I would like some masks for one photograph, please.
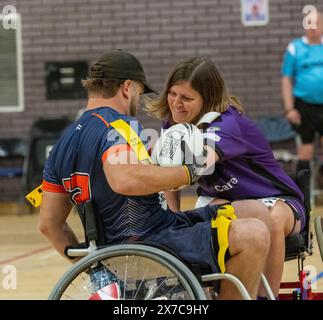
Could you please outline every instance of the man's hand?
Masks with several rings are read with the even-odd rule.
[[[285,114],[288,121],[292,124],[296,125],[300,125],[301,123],[301,116],[298,110],[294,108],[290,108],[292,109],[287,110]]]
[[[181,148],[183,155],[183,166],[187,168],[187,170],[189,177],[189,185],[195,184],[200,176],[203,175],[203,171],[205,171],[206,165],[206,148],[203,153],[203,154],[196,155],[191,149],[188,145],[183,139],[181,142]]]

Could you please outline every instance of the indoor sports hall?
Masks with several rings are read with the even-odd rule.
[[[86,271],[91,266],[89,257],[79,269],[80,279],[75,269],[66,284],[66,297],[56,286],[73,265],[59,254],[39,229],[40,207],[44,166],[53,147],[66,130],[82,117],[88,104],[87,92],[81,81],[87,79],[97,58],[109,50],[120,49],[130,52],[140,60],[150,85],[161,93],[172,68],[180,61],[189,57],[205,57],[216,64],[224,79],[229,93],[241,102],[246,116],[255,124],[267,140],[276,160],[286,173],[292,176],[302,168],[309,173],[301,189],[306,196],[306,230],[288,244],[290,252],[286,253],[279,299],[295,300],[323,300],[323,120],[322,80],[313,81],[322,77],[323,69],[323,12],[322,1],[284,0],[137,0],[0,0],[0,300],[40,300],[64,298],[69,299],[92,299],[95,295],[77,295],[76,291],[90,285]],[[194,299],[212,298],[218,294],[204,287],[202,282],[214,283],[224,278],[217,275],[213,278],[193,267],[169,257],[170,252],[160,254],[160,263],[174,272],[187,292],[187,296],[177,292],[171,299],[187,298]],[[149,271],[146,279],[135,279],[129,299],[169,299],[166,293],[157,294],[163,271],[158,271],[157,282],[150,287]],[[146,102],[156,97],[151,89],[147,99],[141,99],[136,118],[147,129],[159,136],[163,122],[147,113]],[[180,210],[193,210],[198,197],[196,184],[183,189]],[[74,207],[67,220],[79,240],[84,242],[84,229],[77,211]],[[214,187],[220,192],[236,187],[234,177],[226,183]],[[153,254],[162,248],[143,249],[145,259],[154,260]],[[305,128],[303,110],[311,108],[311,117]],[[140,260],[132,250],[122,256]],[[276,299],[269,286],[267,298]],[[161,282],[171,286],[173,282],[170,278]],[[187,180],[193,181],[189,171]],[[302,71],[307,75],[297,78]],[[148,290],[142,292],[142,285]],[[250,298],[248,291],[244,298]],[[159,270],[159,266],[150,268]]]

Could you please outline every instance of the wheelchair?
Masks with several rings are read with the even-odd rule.
[[[302,191],[304,195],[304,201],[306,217],[306,222],[304,230],[300,233],[292,236],[286,239],[285,248],[285,261],[297,259],[298,263],[298,281],[294,282],[282,282],[280,286],[281,289],[295,289],[290,293],[279,293],[279,300],[323,300],[323,293],[320,292],[316,293],[312,292],[311,287],[311,276],[309,271],[304,270],[304,262],[307,256],[313,255],[313,233],[310,229],[311,215],[311,206],[310,183],[310,174],[309,170],[302,170],[291,176]],[[314,224],[316,236],[321,257],[323,262],[323,217],[315,217]]]
[[[72,299],[81,300],[199,300],[213,299],[216,294],[212,288],[218,288],[219,280],[226,279],[234,284],[244,300],[251,300],[250,295],[240,280],[234,275],[227,273],[212,273],[204,267],[199,265],[189,265],[179,257],[170,249],[155,243],[147,242],[136,242],[103,246],[103,234],[102,225],[96,215],[92,204],[88,201],[77,208],[85,231],[85,242],[76,248],[66,248],[65,252],[70,257],[83,257],[62,276],[49,295],[49,300],[68,300]],[[262,280],[270,299],[275,299],[273,294],[264,276]]]
[[[85,203],[77,208],[85,231],[85,243],[76,248],[67,248],[66,252],[69,257],[83,257],[65,273],[55,286],[50,294],[49,299],[75,299],[79,300],[86,299],[109,299],[146,300],[150,299],[161,300],[203,300],[215,298],[219,285],[219,281],[224,279],[230,281],[234,284],[244,300],[252,300],[249,294],[239,279],[230,273],[213,273],[199,265],[189,265],[179,257],[170,249],[154,243],[142,242],[111,245],[103,248],[103,233],[102,226],[91,203]],[[280,288],[297,288],[292,294],[280,294],[278,299],[323,299],[323,294],[312,293],[309,285],[305,289],[302,285],[309,275],[303,270],[303,264],[306,256],[312,254],[313,242],[313,236],[309,229],[310,222],[309,171],[303,170],[293,177],[304,193],[305,197],[307,223],[305,229],[302,233],[289,237],[286,241],[286,261],[297,258],[299,271],[299,281],[291,283],[282,283]],[[261,280],[269,300],[276,300],[264,275],[262,275]],[[322,238],[319,244],[322,257],[323,241],[322,229],[323,221],[317,219],[315,224],[317,229],[316,233]],[[93,276],[97,271],[101,278]]]

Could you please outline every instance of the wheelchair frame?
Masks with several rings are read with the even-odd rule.
[[[144,245],[138,244],[122,244],[120,245],[113,245],[94,251],[76,263],[61,279],[56,285],[49,297],[49,299],[59,299],[72,281],[81,273],[102,261],[106,259],[113,258],[124,255],[129,256],[133,255],[148,258],[162,265],[174,273],[188,293],[190,298],[193,299],[206,300],[206,297],[198,281],[187,267],[183,263],[164,251]],[[73,249],[68,253],[78,255],[80,251],[73,253]]]
[[[318,292],[314,293],[311,288],[310,271],[304,270],[304,262],[306,257],[313,254],[313,232],[310,231],[311,209],[312,200],[311,198],[310,175],[308,170],[302,170],[293,177],[296,182],[304,194],[304,200],[306,212],[306,222],[305,229],[302,233],[292,236],[286,240],[286,249],[285,262],[297,258],[298,264],[298,281],[294,282],[282,282],[280,286],[281,289],[295,289],[290,293],[279,293],[279,300],[323,300],[323,292]],[[323,262],[323,217],[316,217],[314,221],[314,226],[320,253]]]
[[[244,300],[251,300],[251,297],[243,284],[237,277],[229,273],[216,273],[197,275],[192,272],[192,270],[177,258],[165,251],[145,244],[137,243],[114,245],[108,246],[97,250],[93,242],[87,249],[68,249],[68,256],[75,257],[84,256],[65,273],[54,287],[49,296],[50,301],[60,299],[64,291],[75,278],[81,273],[105,259],[122,255],[136,255],[149,258],[157,262],[172,271],[178,278],[188,292],[192,300],[206,300],[207,298],[202,286],[209,287],[213,285],[214,281],[227,280],[233,283],[241,295]],[[276,300],[265,277],[262,275],[261,280],[266,290],[269,300]]]
[[[134,243],[113,245],[101,248],[99,246],[103,245],[102,236],[102,225],[95,214],[94,208],[91,203],[84,203],[78,210],[85,232],[85,237],[88,247],[86,248],[82,245],[78,248],[71,248],[67,250],[68,257],[83,257],[64,274],[50,293],[49,299],[60,299],[66,289],[78,275],[105,259],[123,255],[133,255],[148,258],[160,264],[170,270],[179,280],[189,295],[190,299],[204,300],[208,298],[202,286],[213,286],[215,281],[224,279],[233,282],[244,300],[252,300],[245,287],[237,277],[228,273],[218,273],[204,274],[194,266],[188,265],[179,258],[169,253],[170,249],[152,246],[148,243]],[[323,300],[323,293],[313,293],[310,286],[309,273],[304,270],[304,261],[307,255],[312,255],[312,248],[313,236],[309,229],[310,208],[309,199],[309,189],[305,189],[301,186],[302,191],[304,192],[307,205],[307,222],[306,227],[303,233],[288,238],[286,242],[286,260],[298,258],[299,281],[295,282],[282,283],[280,288],[292,288],[296,290],[289,294],[279,294],[279,299],[284,300],[296,299],[297,300]],[[323,218],[317,217],[315,220],[315,228],[318,240],[321,256],[323,261]],[[267,294],[268,300],[276,300],[267,281],[263,274],[261,280]],[[144,299],[152,298],[151,287]],[[304,185],[308,187],[308,181],[305,174]]]
[[[299,251],[297,255],[298,265],[298,280],[294,282],[282,282],[280,286],[281,289],[295,289],[290,293],[279,293],[279,300],[323,300],[323,292],[313,292],[311,285],[311,276],[310,271],[304,269],[304,262],[307,256],[312,254],[313,233],[312,235],[312,231],[309,236],[310,238],[309,246],[307,248],[299,247]],[[314,226],[318,244],[319,249],[322,261],[323,261],[323,217],[317,216],[314,220]],[[287,260],[294,259],[292,258]]]
[[[85,232],[85,237],[88,247],[85,249],[82,243],[79,248],[69,248],[65,251],[69,257],[83,257],[64,274],[55,286],[49,295],[49,299],[60,299],[64,292],[77,276],[103,260],[123,255],[133,255],[148,258],[155,261],[170,270],[179,280],[185,289],[189,294],[190,299],[195,300],[203,300],[207,299],[206,295],[203,289],[204,286],[209,287],[214,286],[214,281],[225,280],[232,282],[240,293],[244,300],[251,300],[250,295],[240,280],[234,275],[227,273],[215,273],[205,274],[196,268],[199,266],[190,266],[180,260],[180,258],[168,253],[172,250],[161,246],[156,247],[144,242],[114,245],[98,248],[96,244],[102,244],[102,237],[100,240],[100,223],[98,223],[93,207],[91,203],[85,203],[78,210]],[[261,280],[265,288],[267,295],[270,300],[276,300],[265,277],[262,275]]]

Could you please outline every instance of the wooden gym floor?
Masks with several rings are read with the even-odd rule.
[[[54,285],[67,269],[71,265],[65,259],[58,255],[43,236],[38,232],[37,227],[38,213],[17,215],[17,207],[13,204],[0,204],[0,299],[47,299],[49,293]],[[305,260],[305,265],[312,270],[316,270],[317,274],[323,271],[323,264],[318,249],[316,239],[314,239],[314,254]],[[284,276],[283,280],[288,281],[297,281],[297,261],[293,260],[285,263]],[[69,218],[69,223],[76,232],[78,236],[82,239],[82,229],[77,214],[73,212]],[[195,201],[195,197],[186,197],[183,206],[183,210],[192,208]],[[313,285],[313,292],[318,291],[323,292],[323,278]],[[323,206],[317,207],[313,210],[313,215],[323,215]],[[16,272],[16,283],[12,282],[14,272]]]

